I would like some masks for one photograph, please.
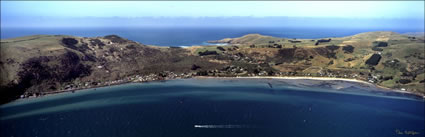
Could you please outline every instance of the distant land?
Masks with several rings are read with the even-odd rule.
[[[278,27],[301,28],[334,28],[345,29],[349,28],[354,29],[366,28],[389,29],[395,28],[402,29],[412,29],[423,30],[424,28],[423,18],[414,19],[398,18],[352,18],[330,17],[299,17],[277,16],[260,17],[250,16],[214,17],[190,17],[186,16],[168,17],[159,17],[155,16],[147,17],[50,17],[6,16],[2,16],[2,28],[14,27],[17,28],[29,28],[40,27],[45,28],[66,27],[105,28],[120,27],[124,26],[129,27],[161,27],[205,27],[209,28],[214,27]]]
[[[380,31],[378,32],[368,32],[346,37],[313,39],[281,38],[256,34],[250,34],[237,38],[227,38],[220,40],[211,40],[210,43],[216,43],[225,44],[225,46],[193,46],[185,48],[146,45],[126,39],[116,35],[110,35],[102,37],[81,37],[61,35],[37,35],[1,40],[0,76],[1,104],[17,99],[80,89],[111,85],[130,82],[142,82],[199,76],[220,77],[251,77],[255,76],[268,77],[324,77],[354,79],[372,83],[382,87],[405,91],[418,95],[425,96],[425,61],[425,39],[423,33],[417,33],[401,34],[393,32]]]
[[[247,34],[259,34],[269,36],[284,38],[310,39],[314,39],[350,36],[365,32],[386,31],[396,32],[402,34],[416,34],[411,32],[423,31],[423,29],[416,28],[414,29],[402,28],[398,27],[386,29],[373,27],[359,28],[334,28],[312,27],[314,28],[306,27],[264,27],[131,27],[124,26],[120,27],[105,28],[101,27],[61,27],[45,28],[41,27],[29,28],[12,28],[4,27],[1,31],[1,39],[9,39],[35,35],[69,35],[79,37],[95,37],[113,34],[129,40],[141,43],[145,45],[166,46],[182,46],[213,45],[206,42],[212,40],[217,40],[225,38],[234,38],[243,36]]]

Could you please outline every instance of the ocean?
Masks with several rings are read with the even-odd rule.
[[[424,136],[425,115],[424,110],[425,104],[424,100],[373,88],[363,88],[359,86],[336,90],[323,87],[303,88],[292,86],[285,81],[268,79],[179,79],[160,82],[134,83],[78,91],[74,93],[64,93],[37,98],[16,101],[0,106],[0,137],[24,137],[28,136],[51,137],[85,136],[100,137],[131,137],[135,136],[158,137],[215,137],[220,136],[245,137],[377,137]]]
[[[424,30],[406,29],[398,28],[386,29],[364,28],[296,28],[274,27],[217,27],[213,28],[201,27],[174,27],[152,28],[145,28],[141,27],[135,28],[121,27],[123,28],[1,28],[1,39],[3,39],[42,34],[47,35],[68,35],[86,37],[96,37],[114,34],[141,43],[149,45],[168,46],[182,46],[205,45],[212,45],[206,41],[213,40],[219,40],[225,38],[231,38],[240,37],[247,34],[256,33],[270,36],[286,38],[305,38],[312,39],[332,37],[341,37],[353,35],[364,32],[377,31],[392,31],[400,33],[413,32],[418,32]]]

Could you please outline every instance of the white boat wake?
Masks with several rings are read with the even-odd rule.
[[[251,126],[245,125],[194,125],[194,128],[251,128]]]

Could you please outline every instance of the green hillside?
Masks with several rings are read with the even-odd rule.
[[[196,46],[185,48],[148,46],[113,35],[92,38],[57,35],[39,35],[1,40],[0,76],[1,100],[4,103],[22,96],[40,95],[58,90],[87,88],[91,86],[101,86],[116,82],[149,78],[153,80],[186,76],[296,76],[334,77],[364,80],[384,87],[396,89],[403,89],[416,94],[424,95],[425,42],[424,37],[400,34],[392,32],[368,32],[351,36],[338,38],[305,39],[279,38],[254,34],[245,35],[239,38],[231,38],[209,41],[213,43],[226,43],[226,46]]]

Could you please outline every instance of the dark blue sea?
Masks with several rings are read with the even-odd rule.
[[[413,32],[421,32],[424,30],[406,29],[399,28],[385,29],[363,28],[296,28],[274,27],[217,27],[213,28],[203,27],[175,27],[151,28],[137,27],[131,28],[124,27],[120,28],[1,28],[1,39],[3,39],[42,34],[49,35],[69,35],[85,37],[94,37],[114,34],[131,40],[150,45],[169,46],[182,46],[205,45],[209,45],[208,40],[219,40],[225,38],[231,38],[240,37],[247,34],[256,33],[264,35],[286,38],[307,38],[311,39],[332,37],[341,37],[353,35],[364,32],[377,31],[392,31],[400,33]]]
[[[73,93],[65,93],[47,96],[39,98],[20,100],[0,106],[0,137],[71,137],[80,136],[103,137],[423,137],[425,130],[424,108],[425,104],[424,100],[396,93],[358,86],[337,90],[324,87],[317,87],[305,88],[294,86],[284,81],[268,79],[187,79],[145,83],[136,83],[77,91]]]

